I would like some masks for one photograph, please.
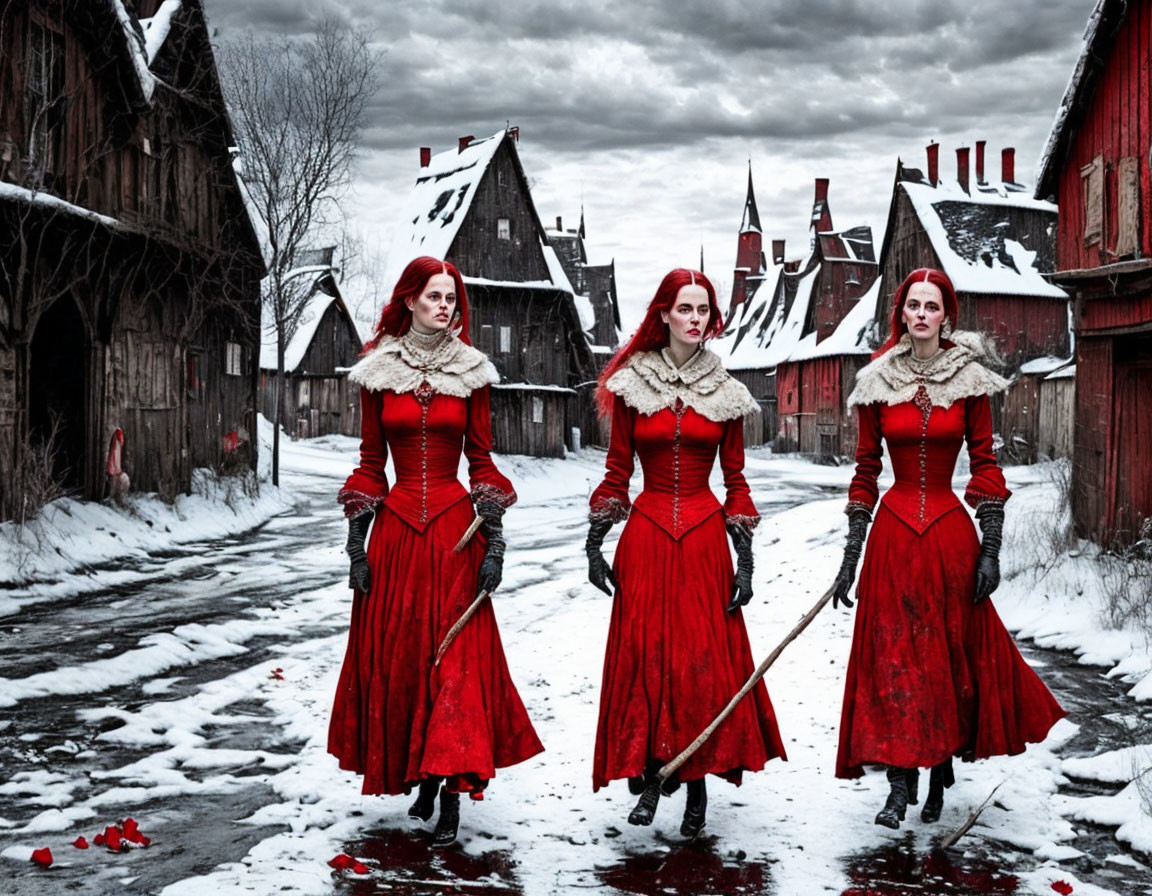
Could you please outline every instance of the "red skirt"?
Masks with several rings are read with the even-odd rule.
[[[930,767],[956,755],[968,760],[1022,753],[1026,744],[1043,741],[1052,725],[1066,714],[1032,668],[1024,661],[989,598],[977,605],[972,602],[979,541],[970,517],[960,508],[946,513],[921,536],[881,503],[867,545],[857,589],[858,602],[844,694],[836,775],[843,778],[860,777],[862,762],[908,767]]]
[[[479,533],[459,555],[452,549],[474,519],[471,503],[463,500],[437,517],[421,535],[384,506],[377,515],[367,552],[372,577],[370,593],[354,595],[348,645],[338,684],[329,730],[328,751],[339,758],[340,767],[364,775],[363,793],[404,793],[426,776],[442,776],[461,789],[481,790],[497,769],[524,761],[543,750],[509,674],[491,602],[483,603],[453,642],[437,668],[431,665],[440,642],[474,597],[484,541]]]
[[[615,553],[614,570],[619,583],[614,600],[605,660],[593,770],[594,791],[613,780],[641,775],[650,759],[663,763],[675,757],[701,733],[755,670],[742,613],[731,615],[724,612],[731,595],[733,568],[722,513],[717,513],[676,541],[639,511],[631,513]],[[717,773],[738,784],[743,770],[758,771],[772,758],[786,758],[768,692],[762,680],[699,750],[678,771],[682,781]]]

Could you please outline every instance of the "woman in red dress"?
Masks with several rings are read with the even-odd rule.
[[[460,791],[478,799],[497,768],[515,765],[543,750],[508,671],[490,600],[483,603],[456,638],[437,667],[432,664],[439,643],[479,592],[494,592],[501,581],[504,546],[501,516],[516,499],[512,485],[492,463],[489,385],[499,379],[487,357],[469,345],[465,287],[455,266],[424,256],[407,265],[369,343],[348,378],[361,386],[362,432],[360,463],[337,496],[349,520],[350,585],[355,589],[349,639],[330,722],[328,748],[344,768],[364,775],[363,793],[394,794],[420,791],[408,814],[429,821],[440,791],[440,813],[432,841],[442,847],[456,840]],[[474,519],[473,502],[483,525],[458,554],[453,550]],[[468,460],[471,498],[456,476],[462,450]],[[384,465],[390,449],[397,479],[390,490]]]
[[[700,272],[678,268],[664,277],[636,334],[605,368],[597,395],[602,413],[612,418],[606,477],[590,498],[589,581],[614,597],[605,661],[593,771],[594,791],[614,779],[627,778],[633,793],[642,793],[658,768],[689,745],[744,683],[754,668],[741,608],[752,597],[752,530],[759,519],[743,475],[743,416],[758,407],[744,386],[726,374],[717,356],[704,348],[703,339],[718,332],[722,324],[712,284]],[[739,785],[742,772],[760,770],[769,759],[786,756],[767,691],[762,682],[678,772],[687,785],[688,797],[681,832],[693,838],[704,825],[706,804],[705,774],[717,774]],[[602,540],[613,524],[627,518],[611,569],[601,554]],[[630,815],[631,824],[651,824],[660,794],[654,787]],[[718,452],[727,494],[723,507],[707,485]],[[635,453],[644,471],[644,488],[633,504],[628,500]],[[739,557],[734,577],[726,529]]]
[[[1011,496],[994,456],[989,396],[1006,388],[1007,382],[983,365],[991,353],[979,333],[952,332],[959,308],[951,281],[940,271],[921,269],[910,274],[895,293],[890,338],[860,373],[848,403],[858,408],[859,432],[856,473],[849,488],[849,536],[833,602],[853,606],[847,597],[878,494],[883,440],[887,442],[896,482],[880,501],[856,591],[859,602],[846,678],[836,775],[847,778],[860,777],[863,763],[885,764],[891,791],[875,823],[897,829],[909,803],[917,804],[919,767],[932,769],[921,819],[930,823],[940,818],[944,789],[953,783],[951,757],[973,759],[1022,753],[1026,743],[1041,741],[1064,712],[1020,654],[987,597],[997,588],[1005,501]],[[950,486],[957,456],[966,440],[971,474],[964,498],[980,522],[982,539]]]

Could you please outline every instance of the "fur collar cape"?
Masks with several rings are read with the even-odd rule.
[[[645,415],[650,415],[666,408],[673,408],[677,400],[713,422],[725,422],[759,410],[759,406],[744,385],[730,376],[724,369],[717,355],[703,347],[681,367],[676,368],[666,347],[658,351],[637,352],[605,384],[605,388],[622,399],[628,406]]]
[[[462,342],[448,329],[427,338],[410,330],[401,337],[383,336],[375,347],[355,364],[349,374],[349,380],[371,391],[413,392],[426,381],[436,393],[464,398],[483,386],[498,383],[499,376],[494,366],[482,352]]]
[[[890,405],[911,401],[922,385],[934,406],[946,408],[961,399],[973,396],[994,394],[1009,388],[1010,382],[985,366],[997,362],[995,350],[983,334],[971,331],[957,331],[948,338],[954,345],[923,361],[913,357],[910,337],[906,333],[895,346],[859,371],[854,389],[848,399],[848,406],[879,403]]]

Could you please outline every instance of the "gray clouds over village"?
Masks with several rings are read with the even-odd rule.
[[[542,219],[574,225],[584,201],[592,261],[617,260],[622,299],[629,308],[645,301],[664,269],[696,262],[702,243],[709,274],[724,285],[730,277],[750,158],[766,237],[787,237],[791,251],[805,248],[813,178],[831,177],[830,203],[837,226],[870,224],[880,239],[897,156],[919,168],[929,140],[942,143],[942,173],[953,176],[955,147],[986,139],[992,161],[1004,145],[1017,147],[1017,178],[1029,182],[1077,56],[1093,0],[1039,3],[800,0],[752,4],[727,0],[496,3],[479,0],[309,0],[207,0],[206,8],[219,41],[244,28],[291,34],[308,32],[324,16],[370,29],[384,52],[381,89],[371,113],[357,195],[365,239],[387,249],[402,196],[415,175],[418,146],[449,149],[460,135],[490,135],[508,122],[521,126],[521,153]]]

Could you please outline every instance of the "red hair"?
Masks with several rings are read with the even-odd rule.
[[[440,274],[448,274],[454,281],[457,301],[455,318],[451,326],[460,328],[456,337],[466,344],[470,344],[468,308],[465,285],[458,269],[451,263],[428,256],[422,256],[414,259],[405,267],[394,288],[391,299],[383,309],[372,338],[364,346],[362,355],[374,349],[384,335],[400,337],[411,327],[412,314],[406,303],[408,299],[418,297],[423,291],[431,277]]]
[[[605,387],[607,380],[625,365],[635,352],[659,350],[669,344],[668,328],[661,318],[660,314],[671,310],[680,291],[684,286],[695,285],[703,287],[707,293],[710,312],[709,320],[703,334],[704,340],[719,334],[723,326],[714,287],[702,272],[684,268],[677,268],[668,273],[661,282],[647,309],[644,319],[628,343],[615,354],[599,377],[596,393],[596,401],[601,416],[608,417],[611,413],[614,397]]]
[[[911,272],[900,285],[894,294],[890,322],[890,337],[871,357],[877,358],[895,346],[907,330],[902,314],[907,295],[913,284],[921,282],[927,282],[937,287],[941,293],[946,319],[954,330],[957,326],[958,316],[958,301],[954,287],[949,277],[943,271],[927,268],[920,268]],[[953,344],[941,337],[941,345],[948,348]]]

